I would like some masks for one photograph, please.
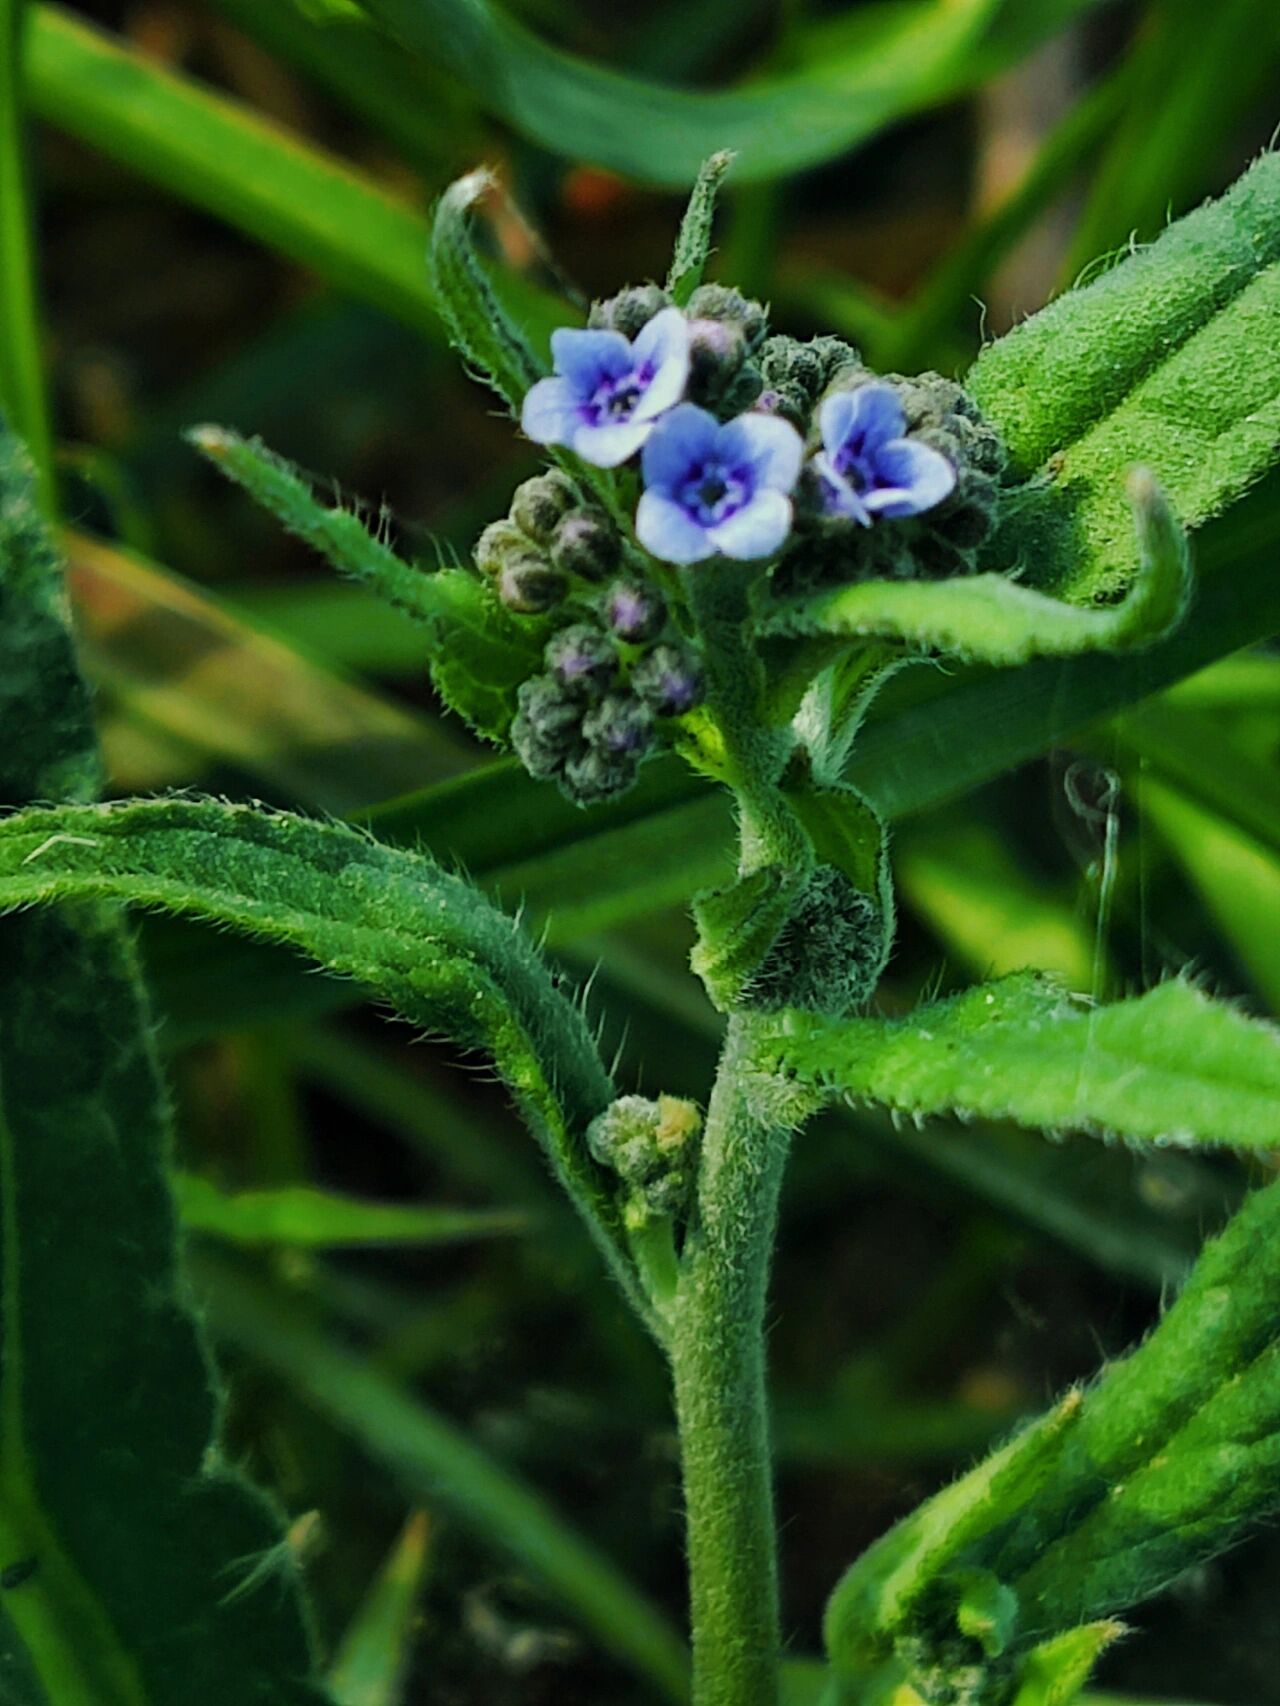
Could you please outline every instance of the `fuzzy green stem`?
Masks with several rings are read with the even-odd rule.
[[[0,0],[0,404],[9,414],[13,427],[25,442],[37,470],[39,500],[46,515],[53,515],[55,498],[52,451],[43,379],[23,141],[22,46],[26,9],[25,0]]]
[[[694,1653],[694,1706],[777,1706],[779,1629],[776,1552],[765,1379],[764,1310],[780,1189],[793,1121],[781,1097],[777,1108],[768,1107],[770,1084],[754,1065],[754,1020],[736,1014],[730,1026],[706,1122],[695,1221],[684,1248],[680,1286],[671,1322],[670,1346],[683,1462]]]

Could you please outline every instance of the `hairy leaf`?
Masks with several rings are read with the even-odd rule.
[[[31,811],[0,820],[0,910],[63,898],[106,897],[207,919],[301,951],[331,972],[357,980],[411,1022],[492,1054],[565,1189],[580,1209],[629,1295],[636,1296],[613,1199],[586,1149],[585,1128],[613,1097],[582,1012],[560,992],[518,927],[467,884],[418,855],[387,848],[347,828],[208,801],[161,800],[130,805]]]
[[[353,511],[319,503],[299,470],[264,446],[217,427],[200,427],[191,434],[192,441],[211,461],[342,573],[367,586],[425,625],[423,653],[442,699],[478,733],[492,740],[504,740],[516,711],[516,688],[538,669],[545,635],[543,624],[511,617],[477,576],[459,569],[426,570],[404,562],[367,528]]]
[[[320,1703],[295,1571],[276,1514],[217,1455],[211,1375],[175,1266],[174,1217],[166,1182],[167,1114],[130,942],[114,907],[90,901],[0,923],[0,1524],[6,1587],[0,1612],[0,1663],[33,1706],[214,1706],[219,1701]],[[29,467],[0,426],[0,801],[92,796],[99,779],[85,692],[75,665],[56,557],[36,514]]]
[[[1175,979],[1133,999],[1095,1008],[1034,974],[1014,976],[919,1009],[903,1020],[858,1019],[834,1022],[792,1014],[774,1042],[777,1059],[801,1079],[852,1102],[878,1103],[914,1115],[950,1113],[1004,1119],[1053,1131],[1076,1130],[1170,1144],[1225,1144],[1248,1150],[1280,1146],[1280,1032]]]
[[[1127,586],[1137,560],[1123,497],[1122,476],[1135,463],[1150,467],[1184,527],[1196,528],[1235,501],[1280,458],[1280,157],[1266,154],[1225,196],[1179,221],[1148,249],[1132,256],[1081,291],[1070,292],[980,354],[967,382],[983,409],[1002,432],[1020,471],[1036,477],[1011,503],[988,554],[991,566],[1022,569],[1042,585],[1080,603],[1112,599]]]
[[[732,152],[723,150],[710,156],[700,168],[679,231],[666,286],[668,293],[677,306],[684,307],[701,282],[711,251],[712,229],[719,187],[733,160]]]

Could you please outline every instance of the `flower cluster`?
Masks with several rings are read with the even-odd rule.
[[[960,389],[934,374],[911,380],[871,374],[851,346],[832,336],[804,342],[770,334],[765,309],[724,285],[702,285],[681,308],[657,285],[642,285],[593,306],[586,329],[561,328],[552,335],[553,374],[533,384],[523,399],[522,426],[530,440],[559,449],[562,466],[519,487],[508,516],[484,530],[475,559],[507,611],[548,624],[542,669],[519,686],[511,740],[527,769],[587,805],[629,788],[644,758],[704,697],[700,654],[680,626],[679,589],[653,565],[693,566],[714,559],[773,563],[772,586],[784,595],[824,582],[871,575],[967,573],[990,527],[1002,458],[998,441]],[[633,522],[619,520],[634,491],[632,468],[640,478]]]
[[[665,1094],[653,1101],[630,1094],[613,1102],[587,1129],[589,1151],[599,1163],[620,1175],[636,1206],[655,1216],[678,1216],[683,1212],[691,1193],[702,1125],[701,1113],[692,1102]]]

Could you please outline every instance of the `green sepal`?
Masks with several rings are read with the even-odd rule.
[[[734,158],[733,152],[726,150],[712,154],[700,168],[680,227],[666,284],[667,292],[675,306],[683,308],[701,282],[711,250],[712,229],[719,187]]]
[[[1075,1628],[1053,1637],[1034,1648],[1024,1661],[1019,1673],[1018,1689],[1011,1706],[1071,1706],[1078,1699],[1098,1660],[1106,1650],[1127,1633],[1125,1626],[1113,1620],[1105,1620]]]
[[[546,366],[499,301],[476,251],[471,232],[471,217],[477,203],[495,187],[496,181],[490,172],[481,168],[457,180],[442,194],[434,215],[428,258],[430,280],[452,341],[469,369],[503,398],[518,417],[525,392],[546,372]]]
[[[989,1570],[979,1568],[962,1571],[946,1584],[957,1594],[954,1615],[955,1624],[960,1633],[977,1644],[988,1658],[998,1658],[1007,1650],[1017,1626],[1019,1605],[1017,1593]]]

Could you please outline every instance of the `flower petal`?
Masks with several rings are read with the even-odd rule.
[[[864,500],[849,481],[834,468],[826,452],[819,452],[812,459],[811,465],[819,480],[823,507],[828,515],[854,520],[861,525],[870,526],[871,516]]]
[[[629,373],[633,366],[631,347],[624,335],[611,330],[597,329],[558,328],[551,336],[551,348],[556,371],[567,379],[579,397],[589,397],[604,379],[617,379]]]
[[[820,427],[825,449],[833,457],[852,440],[870,452],[889,440],[899,439],[905,430],[905,416],[897,392],[885,382],[871,381],[852,391],[837,392],[823,402],[820,413]]]
[[[783,493],[790,492],[798,478],[803,454],[803,443],[799,434],[789,422],[776,416],[747,413],[732,420],[720,432],[720,451],[733,463],[744,464],[751,469],[757,488],[770,488]]]
[[[690,362],[688,321],[678,308],[671,307],[661,311],[641,329],[632,344],[632,360],[637,370],[649,367],[653,375],[634,412],[635,420],[650,420],[673,407],[683,396],[688,378]]]
[[[935,506],[948,496],[956,484],[956,472],[950,461],[938,451],[917,440],[897,439],[881,447],[874,456],[873,467],[881,489],[867,495],[867,506],[889,517],[900,517],[919,514]]]
[[[549,377],[536,382],[526,394],[522,404],[521,426],[526,436],[535,442],[543,444],[568,444],[579,423],[576,393],[563,377]]]
[[[692,404],[681,404],[668,412],[654,426],[644,447],[642,463],[645,486],[669,494],[688,479],[697,466],[716,451],[720,429],[713,415]]]
[[[727,520],[707,530],[707,535],[717,551],[728,557],[741,560],[753,560],[773,555],[783,544],[791,528],[792,508],[791,501],[778,490],[760,489],[751,500]]]
[[[636,519],[636,535],[646,550],[661,561],[683,564],[699,561],[715,553],[706,530],[697,525],[678,504],[658,491],[643,492],[638,505]]]
[[[574,451],[584,460],[601,467],[615,467],[629,459],[646,441],[653,429],[653,423],[631,421],[597,426],[586,423],[577,424],[570,442]]]

